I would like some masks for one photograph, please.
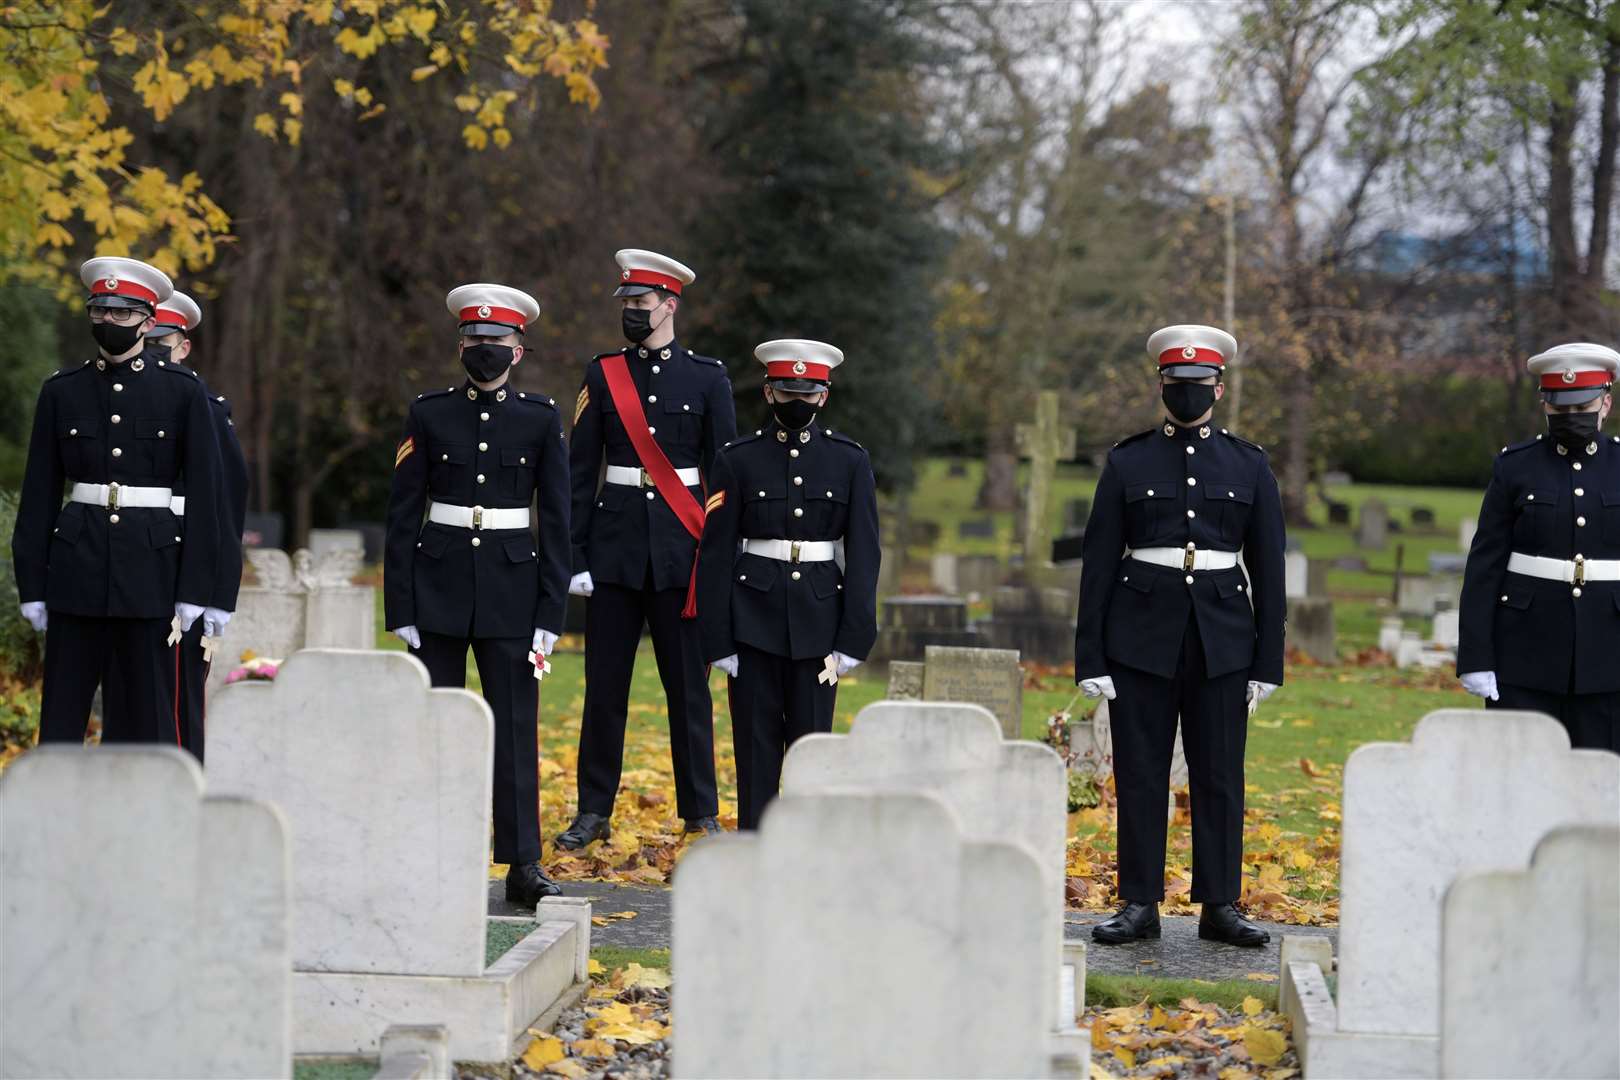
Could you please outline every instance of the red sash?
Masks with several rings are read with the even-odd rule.
[[[638,392],[630,375],[623,354],[615,354],[602,359],[601,364],[609,391],[642,467],[652,479],[655,486],[693,539],[700,541],[705,517],[704,510],[679,478],[675,469],[649,430]],[[682,618],[696,618],[696,559],[691,579]]]

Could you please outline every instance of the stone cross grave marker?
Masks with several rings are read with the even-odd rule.
[[[1050,936],[1041,916],[1047,882],[1033,854],[1019,843],[969,841],[952,811],[933,795],[852,790],[814,795],[783,794],[767,811],[758,832],[708,839],[689,850],[674,878],[672,964],[681,974],[671,994],[682,1027],[674,1046],[674,1075],[686,1077],[1049,1076],[1055,1041],[1047,1020],[1056,1010]],[[1073,1048],[1083,1061],[1089,1041]]]
[[[1078,443],[1074,428],[1059,428],[1059,394],[1050,390],[1037,393],[1034,423],[1018,424],[1014,431],[1019,453],[1031,461],[1029,480],[1024,500],[1023,549],[1025,567],[1036,567],[1047,561],[1050,554],[1050,534],[1049,513],[1052,485],[1058,461],[1073,459]]]
[[[982,705],[996,717],[1005,739],[1022,738],[1022,672],[1019,664],[1020,654],[1015,650],[953,647],[929,645],[925,650],[922,698],[929,701],[958,702]]]
[[[0,924],[0,1076],[193,1077],[289,1077],[292,1069],[289,932],[289,840],[280,812],[266,803],[215,794],[204,796],[203,772],[192,757],[174,748],[150,746],[43,746],[21,756],[0,778],[0,877],[5,913]]]

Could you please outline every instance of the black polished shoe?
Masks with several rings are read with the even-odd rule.
[[[1114,916],[1092,928],[1092,940],[1102,944],[1119,944],[1142,939],[1157,939],[1162,935],[1157,903],[1127,902]]]
[[[687,834],[700,832],[706,835],[719,835],[725,831],[714,815],[710,815],[698,818],[686,820],[684,830]]]
[[[562,888],[544,873],[538,863],[527,863],[510,866],[506,881],[505,895],[507,901],[527,907],[536,907],[541,898],[561,895]]]
[[[578,850],[597,840],[608,840],[611,836],[610,818],[604,816],[581,811],[575,818],[568,828],[558,836],[555,843],[558,848],[569,850]]]
[[[1235,946],[1257,948],[1269,943],[1269,933],[1253,922],[1245,918],[1232,903],[1203,904],[1199,926],[1198,935],[1200,939],[1216,941]]]

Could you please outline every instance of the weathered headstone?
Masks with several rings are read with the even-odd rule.
[[[962,539],[989,539],[995,537],[995,525],[992,519],[985,518],[983,519],[967,519],[958,523],[958,537]]]
[[[1388,507],[1382,500],[1375,497],[1366,500],[1361,504],[1355,538],[1357,546],[1362,549],[1383,550],[1387,543],[1390,523]]]
[[[1440,1071],[1441,899],[1452,880],[1465,871],[1524,868],[1540,838],[1558,825],[1577,823],[1620,824],[1620,756],[1597,750],[1571,750],[1563,726],[1545,715],[1501,710],[1455,709],[1432,712],[1417,725],[1410,743],[1369,743],[1352,752],[1344,773],[1339,980],[1336,1007],[1316,966],[1294,962],[1285,969],[1283,997],[1315,1002],[1309,1015],[1296,1015],[1294,1032],[1308,1076],[1433,1077]]]
[[[1323,473],[1321,477],[1321,482],[1324,487],[1344,487],[1354,482],[1350,474],[1341,470],[1330,470]]]
[[[208,688],[210,695],[220,687],[241,651],[250,650],[263,657],[285,658],[301,648],[316,647],[365,649],[375,646],[375,588],[351,584],[362,567],[359,547],[341,547],[319,557],[306,548],[290,555],[277,549],[256,549],[245,552],[257,583],[241,588],[236,612],[224,636],[221,653],[209,672]]]
[[[1406,668],[1418,665],[1424,648],[1422,639],[1417,632],[1403,629],[1394,653],[1395,665],[1400,668]]]
[[[1038,1076],[1052,1071],[1056,973],[1049,929],[1040,916],[1048,880],[1031,852],[1019,844],[965,840],[956,816],[936,796],[853,792],[810,796],[785,794],[774,802],[756,833],[727,835],[700,843],[688,852],[676,874],[673,904],[673,1012],[681,1018],[672,1071],[681,1077]],[[1071,1047],[1084,1060],[1088,1043]]]
[[[1465,572],[1467,553],[1436,552],[1430,552],[1427,559],[1430,574],[1444,574],[1459,575]]]
[[[346,551],[361,552],[363,559],[364,541],[362,533],[356,529],[310,529],[308,548],[313,559],[320,560],[330,553]]]
[[[1432,617],[1434,613],[1447,607],[1457,607],[1460,602],[1462,582],[1460,576],[1445,574],[1401,576],[1396,601],[1397,612],[1404,616],[1424,618]]]
[[[1072,659],[1076,624],[1077,594],[1069,588],[1024,585],[997,587],[992,594],[991,617],[977,624],[991,647],[1016,651],[1024,658],[1045,663],[1061,663]]]
[[[215,794],[204,797],[203,774],[193,758],[171,747],[41,747],[19,757],[0,778],[0,1059],[0,1077],[290,1077],[289,842],[280,813],[265,803]]]
[[[1336,525],[1350,525],[1352,518],[1351,509],[1348,503],[1333,501],[1327,501],[1329,524]]]
[[[1022,738],[1022,697],[1023,677],[1017,650],[931,646],[926,647],[923,698],[931,701],[964,702],[983,706],[996,717],[1006,739]]]
[[[889,679],[886,696],[889,699],[902,700],[920,700],[923,696],[924,674],[925,664],[922,662],[904,661],[892,661],[889,665]]]
[[[948,475],[952,478],[961,478],[967,476],[968,470],[966,462],[959,459],[954,459],[949,462],[948,469]]]
[[[243,547],[280,549],[282,545],[285,533],[284,520],[281,514],[249,511],[245,514],[244,524]]]
[[[1328,575],[1332,565],[1332,560],[1324,558],[1312,558],[1308,559],[1307,576],[1307,596],[1325,597],[1329,596],[1328,581]]]
[[[1455,608],[1438,611],[1433,619],[1432,639],[1436,645],[1453,650],[1457,649],[1460,638],[1460,612]]]
[[[1537,844],[1528,869],[1463,874],[1444,894],[1442,947],[1441,1076],[1466,1080],[1482,1077],[1620,1077],[1620,828],[1594,825],[1569,825],[1555,828]],[[1523,933],[1528,924],[1538,926],[1533,937]]]
[[[1309,569],[1310,561],[1303,551],[1294,550],[1286,553],[1284,557],[1285,581],[1285,595],[1289,598],[1309,596]]]
[[[1050,505],[1052,485],[1058,461],[1072,459],[1076,452],[1076,435],[1072,428],[1059,428],[1059,393],[1048,390],[1037,393],[1034,423],[1016,425],[1015,434],[1020,454],[1030,460],[1027,486],[1023,490],[1024,512],[1021,522],[1025,565],[1032,566],[1046,560],[1050,546]]]
[[[504,1061],[514,1036],[585,974],[579,943],[588,940],[589,906],[578,901],[542,904],[538,926],[494,966],[486,968],[485,947],[493,743],[493,718],[481,697],[462,689],[430,689],[426,669],[408,653],[305,649],[286,660],[273,683],[237,683],[220,692],[209,714],[209,789],[271,801],[285,809],[294,852],[293,923],[295,1046],[300,1053],[374,1053],[383,1030],[395,1023],[446,1023],[457,1060]]]
[[[1351,555],[1336,558],[1330,563],[1333,569],[1349,572],[1366,572],[1369,568],[1367,561],[1364,557]]]
[[[1404,625],[1400,617],[1386,617],[1380,620],[1378,643],[1379,650],[1393,657],[1396,655],[1404,630]]]
[[[1000,559],[993,555],[959,555],[956,566],[956,578],[959,591],[965,597],[986,597],[1001,583],[1003,572]]]
[[[950,552],[934,552],[930,558],[930,572],[933,588],[938,592],[949,595],[958,595],[961,591],[958,581],[958,555]]]
[[[1458,538],[1460,551],[1466,552],[1470,550],[1474,537],[1477,532],[1478,522],[1476,518],[1463,518],[1459,524],[1459,531]]]
[[[1329,598],[1318,596],[1290,596],[1287,601],[1286,641],[1287,647],[1297,649],[1319,664],[1332,665],[1338,661],[1333,602]]]
[[[925,648],[931,644],[972,647],[983,643],[983,635],[968,626],[966,601],[960,597],[936,595],[900,595],[881,600],[879,637],[869,659],[876,660],[914,660],[922,658]]]
[[[1411,525],[1415,528],[1433,528],[1436,519],[1434,509],[1420,506],[1412,508],[1409,515]]]

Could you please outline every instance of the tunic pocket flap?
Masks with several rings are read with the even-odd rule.
[[[421,533],[417,546],[420,553],[429,558],[437,559],[443,555],[450,541],[450,535],[447,531],[431,528],[427,528]]]
[[[1501,595],[1500,603],[1504,606],[1520,610],[1525,610],[1529,608],[1534,598],[1534,591],[1527,587],[1507,586]]]
[[[75,543],[83,527],[86,510],[78,504],[69,503],[60,513],[53,531],[53,536],[64,543],[71,544]]]
[[[470,447],[462,446],[439,445],[433,448],[435,454],[440,462],[456,465],[463,465],[470,464],[472,460],[472,451]]]
[[[1247,505],[1253,504],[1254,490],[1252,486],[1226,485],[1212,481],[1206,483],[1206,498],[1213,500],[1231,501]]]
[[[524,447],[516,448],[503,448],[501,452],[501,461],[503,466],[524,467],[537,461],[539,452],[534,448]]]
[[[532,562],[537,560],[537,552],[531,540],[526,538],[516,538],[506,541],[504,548],[509,562],[514,563]]]
[[[1223,599],[1244,595],[1247,591],[1247,583],[1240,578],[1236,579],[1230,578],[1222,578],[1215,583],[1218,596]]]
[[[1520,494],[1517,501],[1518,508],[1526,508],[1541,506],[1557,507],[1559,501],[1559,495],[1557,491],[1552,489],[1538,489],[1534,490],[1528,490]]]
[[[738,584],[759,591],[770,591],[774,586],[778,570],[778,562],[758,557],[745,557],[735,566],[734,577]]]
[[[58,436],[66,438],[86,438],[95,437],[99,432],[100,419],[95,417],[84,418],[65,418],[58,420]]]
[[[840,503],[848,503],[849,499],[848,485],[833,484],[817,488],[810,481],[806,481],[806,498],[828,500]]]
[[[137,418],[135,422],[135,437],[141,439],[160,439],[172,437],[172,421],[164,418]]]
[[[175,545],[181,542],[182,537],[178,532],[181,526],[177,522],[155,524],[149,527],[148,534],[151,548],[158,549]]]
[[[748,482],[739,480],[739,484],[742,489],[745,502],[751,502],[763,499],[781,499],[786,497],[786,480],[779,477],[768,480]]]
[[[1620,507],[1620,491],[1614,492],[1604,492],[1601,497],[1604,507]]]
[[[661,403],[666,414],[678,414],[701,415],[705,413],[706,404],[703,398],[689,398],[675,399],[665,398]]]
[[[1154,582],[1154,575],[1139,571],[1134,573],[1125,573],[1120,576],[1119,583],[1126,588],[1142,593],[1147,593],[1152,590]]]
[[[622,502],[627,492],[632,490],[625,485],[611,484],[605,484],[598,494],[596,504],[597,508],[611,512],[616,512],[621,509]]]
[[[1170,498],[1174,492],[1174,485],[1168,481],[1135,484],[1127,486],[1125,490],[1125,501],[1129,503],[1147,499],[1162,498]]]

